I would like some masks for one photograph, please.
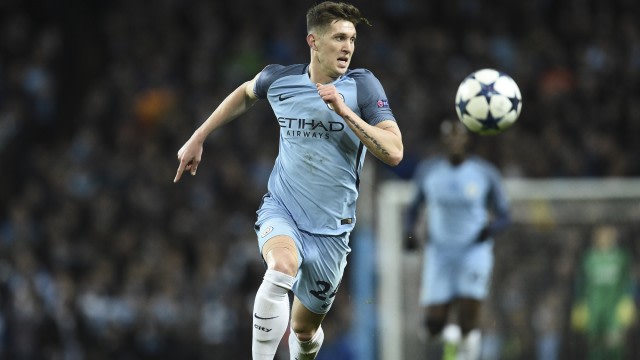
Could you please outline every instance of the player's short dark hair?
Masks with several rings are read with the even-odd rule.
[[[342,20],[350,21],[356,26],[361,23],[364,23],[370,26],[369,20],[362,16],[360,10],[353,5],[341,2],[325,1],[310,8],[306,14],[307,26],[307,30],[309,33],[315,30],[321,31],[327,26],[337,21]]]

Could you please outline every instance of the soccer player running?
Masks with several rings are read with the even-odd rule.
[[[416,196],[407,209],[405,228],[405,246],[409,249],[415,249],[418,244],[414,236],[421,208],[428,215],[427,244],[425,248],[420,304],[425,310],[424,326],[427,333],[427,353],[432,356],[442,356],[446,359],[474,360],[479,358],[480,342],[479,316],[482,303],[488,294],[493,265],[493,235],[502,230],[510,223],[509,206],[499,171],[491,164],[476,156],[469,156],[467,152],[470,140],[467,130],[460,121],[444,120],[441,125],[441,139],[447,151],[447,156],[438,156],[422,161],[416,170],[414,178],[417,188]]]
[[[259,247],[267,269],[254,301],[252,351],[253,359],[273,359],[288,325],[292,329],[288,340],[291,359],[315,359],[324,339],[321,323],[331,307],[345,269],[349,246],[349,236],[356,222],[355,210],[360,175],[366,151],[390,166],[398,165],[403,156],[403,146],[400,132],[381,84],[369,70],[348,68],[355,50],[356,26],[360,23],[370,24],[353,5],[326,1],[311,7],[307,13],[307,43],[310,49],[310,64],[268,65],[251,80],[242,84],[225,99],[194,133],[178,152],[179,165],[174,182],[178,181],[184,171],[195,175],[201,160],[205,138],[214,130],[245,112],[259,99],[268,99],[280,128],[279,151],[268,184],[268,190],[259,207],[255,227]],[[291,310],[288,295],[290,290],[295,294]]]

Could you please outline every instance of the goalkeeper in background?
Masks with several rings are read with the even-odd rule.
[[[631,275],[631,261],[629,253],[618,244],[618,231],[614,226],[605,225],[595,228],[592,245],[583,255],[576,281],[576,296],[571,316],[572,326],[577,331],[586,333],[587,340],[588,360],[618,360],[624,358],[625,339],[628,330],[635,320],[636,310],[633,298],[633,281]]]

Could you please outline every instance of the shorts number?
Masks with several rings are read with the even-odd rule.
[[[321,289],[317,290],[311,290],[310,293],[315,297],[323,301],[327,299],[326,293],[329,292],[331,288],[331,284],[325,281],[318,280],[320,281],[316,281],[316,285]],[[328,298],[331,298],[335,296],[337,292],[337,288],[336,290],[329,294]]]

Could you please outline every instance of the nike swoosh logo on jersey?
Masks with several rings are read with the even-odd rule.
[[[278,98],[280,100],[278,101],[283,101],[290,98],[294,97],[296,95],[288,95],[280,94]]]
[[[258,313],[254,313],[254,317],[258,319],[264,320],[268,320],[277,318],[279,316],[269,317],[261,317],[256,314]]]

